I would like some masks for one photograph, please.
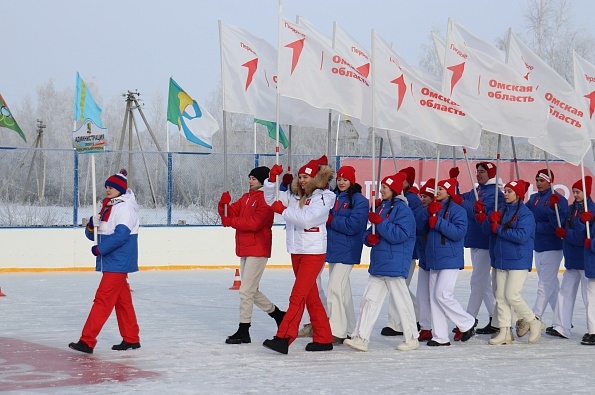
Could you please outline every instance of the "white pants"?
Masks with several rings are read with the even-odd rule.
[[[420,268],[418,271],[417,285],[417,289],[416,293],[419,312],[419,323],[422,330],[432,330],[431,312],[430,295],[429,285],[430,271],[427,271]]]
[[[433,336],[432,340],[442,343],[449,342],[449,331],[447,319],[451,321],[463,332],[469,330],[474,324],[474,318],[465,311],[460,304],[454,297],[453,292],[459,270],[457,269],[445,269],[441,270],[430,270],[430,295]]]
[[[533,307],[533,311],[538,317],[542,317],[548,304],[549,304],[553,312],[555,308],[559,287],[558,273],[563,255],[563,250],[552,250],[554,251],[534,252],[535,265],[538,276],[538,283],[537,296]]]
[[[240,323],[250,323],[253,310],[253,305],[255,305],[264,311],[270,313],[274,311],[274,305],[259,289],[259,283],[262,277],[268,258],[264,257],[242,257],[240,260],[240,269],[241,285],[239,290],[240,302]]]
[[[401,277],[396,277],[376,276],[370,275],[361,300],[359,317],[353,335],[364,339],[369,340],[373,327],[377,320],[386,296],[390,291],[390,297],[393,301],[397,309],[400,320],[403,327],[404,341],[407,341],[418,338],[419,334],[417,330],[416,321],[413,305],[409,293],[405,278]]]
[[[388,309],[388,326],[397,331],[403,332],[403,329],[399,319],[399,315],[396,306],[393,302],[394,298],[389,298]],[[415,270],[416,264],[416,260],[412,259],[409,270],[408,276],[406,280],[407,288],[410,284]],[[414,308],[416,319],[419,317],[419,312],[416,297],[408,287],[410,297],[412,301]]]
[[[317,277],[316,282],[317,287],[319,294],[319,296],[324,307],[327,312],[327,317],[328,315],[327,298],[323,289],[321,276],[324,270],[325,266],[324,264],[320,272]],[[304,313],[302,317],[302,322],[306,323],[310,323],[310,318],[307,309],[304,309]]]
[[[579,284],[581,285],[581,292],[583,301],[586,307],[587,295],[587,279],[583,270],[578,270],[568,269],[564,272],[558,296],[552,323],[553,328],[566,337],[570,337],[570,333],[572,324],[572,317],[577,293]]]
[[[352,334],[355,324],[355,315],[350,278],[350,274],[354,265],[349,264],[335,263],[329,263],[329,274],[327,308],[332,334],[337,337],[344,338]]]
[[[476,319],[483,302],[490,317],[495,312],[495,298],[492,286],[491,276],[490,272],[491,268],[491,261],[488,249],[470,248],[472,267],[472,272],[470,280],[470,293],[466,311]]]
[[[512,309],[516,312],[517,316],[528,322],[535,319],[535,315],[522,298],[521,292],[529,270],[504,270],[496,269],[496,283],[497,281],[496,293],[499,327],[504,328],[512,326]]]
[[[591,334],[595,334],[595,278],[588,278],[587,285],[587,299],[586,306],[587,322],[588,332]]]
[[[497,299],[495,302],[494,308],[492,312],[492,324],[490,324],[494,327],[499,328],[498,312]],[[497,270],[493,268],[492,267],[491,274],[491,278],[492,290],[494,297],[496,297],[496,293],[497,285],[496,276]]]

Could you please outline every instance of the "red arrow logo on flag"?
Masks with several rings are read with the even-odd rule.
[[[451,82],[451,88],[450,92],[451,96],[455,85],[456,85],[462,76],[464,71],[465,62],[461,63],[461,64],[448,67],[446,68],[451,71],[452,71]]]
[[[253,79],[253,77],[258,67],[258,58],[255,58],[243,64],[242,65],[242,66],[247,68],[248,70],[247,78],[246,79],[245,90],[247,90],[251,83]]]
[[[290,75],[292,74],[299,60],[302,50],[303,50],[305,38],[303,38],[284,46],[288,48],[292,49],[293,53],[292,58],[292,62]]]
[[[356,70],[366,78],[368,78],[370,70],[370,63],[367,63],[363,65],[356,68]]]
[[[589,99],[589,107],[590,119],[592,119],[593,114],[595,111],[595,91],[593,91],[589,94],[584,96],[585,98]]]
[[[389,82],[396,84],[398,88],[398,97],[397,110],[399,110],[406,92],[406,84],[404,80],[404,75],[402,74],[401,76]]]

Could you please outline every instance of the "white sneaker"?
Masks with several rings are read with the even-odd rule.
[[[516,325],[516,333],[519,338],[522,337],[528,333],[530,329],[529,324],[528,322],[521,318],[522,319],[517,320]]]
[[[528,325],[530,328],[530,333],[529,338],[528,340],[529,344],[534,344],[538,342],[538,341],[541,337],[541,331],[546,328],[546,327],[545,323],[540,320],[536,317],[535,318],[535,319],[529,322]]]
[[[311,324],[309,323],[307,324],[305,324],[299,331],[297,337],[299,338],[308,337],[312,337],[313,335],[313,329]]]
[[[407,351],[414,350],[419,348],[419,341],[416,339],[410,339],[409,341],[403,342],[397,345],[396,349],[400,351]]]
[[[365,339],[356,336],[349,339],[345,339],[343,343],[343,344],[348,346],[354,349],[365,352],[368,351],[368,347],[369,341]]]

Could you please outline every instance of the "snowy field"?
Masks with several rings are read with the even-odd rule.
[[[419,350],[401,353],[394,348],[401,338],[387,338],[378,334],[386,322],[386,303],[373,332],[369,352],[361,353],[342,345],[329,352],[312,353],[303,350],[309,339],[296,339],[286,356],[262,347],[262,341],[273,336],[276,328],[274,321],[255,307],[251,330],[252,344],[228,345],[223,341],[238,328],[238,292],[228,289],[234,281],[234,271],[229,269],[212,270],[164,271],[143,271],[129,276],[141,331],[141,349],[132,351],[111,351],[111,345],[121,342],[114,314],[99,336],[94,354],[90,355],[70,350],[66,344],[78,340],[101,274],[90,272],[22,273],[0,273],[0,287],[7,297],[0,297],[0,392],[10,394],[348,394],[479,393],[483,394],[522,393],[593,393],[595,348],[580,345],[580,339],[586,331],[585,309],[581,299],[577,300],[571,339],[565,340],[544,335],[537,345],[527,345],[527,336],[508,346],[491,346],[486,343],[490,335],[477,335],[466,343],[455,342],[449,347],[428,347],[422,343]],[[293,277],[291,269],[268,269],[264,275],[260,289],[282,309],[286,308]],[[352,272],[352,286],[357,307],[367,280],[367,270],[357,269]],[[466,307],[470,270],[460,272],[456,290],[456,298]],[[532,272],[525,283],[524,296],[530,306],[535,299],[537,276]],[[488,319],[483,306],[479,318],[479,325],[484,326]],[[552,311],[548,310],[543,320],[551,326]],[[322,280],[328,280],[326,269]],[[411,285],[415,289],[416,275]]]

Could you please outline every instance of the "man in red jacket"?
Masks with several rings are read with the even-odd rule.
[[[240,322],[238,331],[227,338],[225,343],[232,344],[251,343],[249,328],[254,304],[274,318],[278,326],[281,322],[285,313],[270,301],[259,289],[259,284],[269,257],[271,256],[272,240],[272,229],[274,213],[270,206],[265,202],[262,186],[264,181],[269,175],[269,167],[262,166],[253,169],[249,174],[249,191],[232,204],[229,192],[223,192],[218,207],[218,211],[221,217],[222,226],[236,228],[236,254],[240,259],[241,286],[239,290],[240,300]],[[225,206],[227,206],[227,212],[225,216]]]

